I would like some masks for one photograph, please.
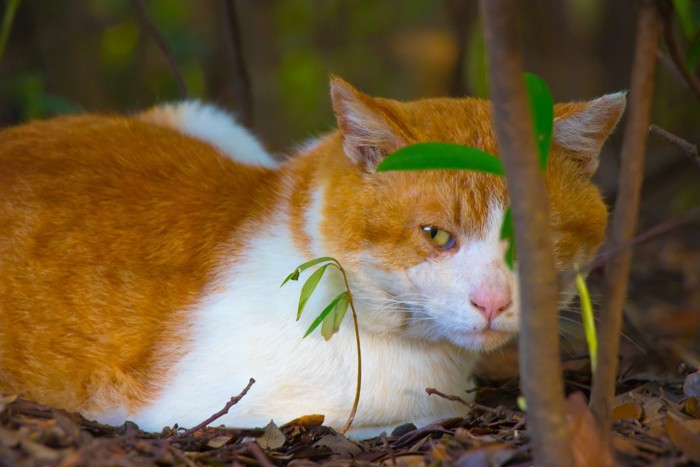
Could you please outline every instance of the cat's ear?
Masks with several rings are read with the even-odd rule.
[[[615,127],[623,113],[626,105],[625,91],[612,94],[608,94],[586,103],[556,104],[555,109],[555,116],[553,130],[553,142],[565,150],[570,156],[580,163],[584,173],[591,176],[598,167],[600,150],[606,139]]]
[[[391,115],[390,109],[383,103],[357,90],[347,82],[335,76],[331,76],[331,97],[338,124],[343,136],[344,150],[347,156],[357,165],[366,171],[373,171],[386,155],[407,144],[402,136],[402,132]]]

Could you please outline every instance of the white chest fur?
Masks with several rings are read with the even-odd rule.
[[[158,430],[175,423],[185,427],[195,425],[217,411],[253,377],[257,381],[245,398],[218,422],[238,427],[263,426],[273,418],[280,424],[299,416],[315,413],[325,414],[325,424],[338,428],[342,427],[352,407],[357,376],[355,338],[351,319],[347,318],[338,334],[326,342],[317,332],[302,340],[304,332],[316,315],[341,289],[339,277],[327,274],[309,303],[302,319],[295,323],[297,302],[302,281],[279,287],[282,278],[305,260],[296,250],[283,218],[266,232],[258,232],[245,256],[223,273],[214,293],[192,311],[191,343],[184,357],[172,370],[162,393],[148,407],[128,416],[146,430]],[[396,335],[378,335],[362,328],[363,384],[359,407],[352,433],[354,437],[372,436],[405,422],[425,423],[442,418],[462,414],[466,411],[457,404],[426,395],[425,388],[433,386],[448,393],[461,394],[467,389],[474,356],[468,352],[446,343],[421,342]],[[116,412],[101,418],[109,420],[124,415]]]

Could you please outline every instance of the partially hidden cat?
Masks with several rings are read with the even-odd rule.
[[[317,139],[278,164],[253,137],[220,110],[193,102],[163,106],[132,116],[70,115],[8,128],[0,131],[0,392],[13,393],[117,425],[131,419],[144,429],[160,431],[165,425],[193,426],[217,411],[253,377],[258,382],[218,423],[234,426],[263,426],[273,418],[280,423],[310,413],[325,414],[326,425],[342,427],[353,403],[356,374],[355,338],[351,320],[345,319],[337,335],[325,342],[318,332],[301,339],[316,314],[344,288],[341,275],[327,272],[299,322],[295,321],[301,283],[279,284],[300,264],[320,256],[335,256],[346,269],[359,318],[363,358],[362,393],[351,436],[372,436],[406,421],[421,424],[465,413],[461,405],[425,394],[426,386],[465,397],[477,355],[506,343],[518,332],[519,303],[516,276],[506,267],[499,231],[508,199],[503,177],[467,171],[375,172],[376,165],[389,153],[415,142],[435,141],[465,144],[498,154],[487,100],[439,98],[406,102],[370,97],[335,76],[331,81],[331,95],[339,129]],[[603,238],[608,210],[590,178],[597,166],[601,147],[625,108],[625,95],[617,92],[589,102],[556,104],[552,148],[546,175],[557,268],[562,270],[592,258]]]

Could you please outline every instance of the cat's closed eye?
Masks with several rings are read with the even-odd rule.
[[[456,243],[453,235],[450,233],[436,226],[426,225],[421,228],[425,236],[437,247],[443,250],[448,250],[454,247]]]

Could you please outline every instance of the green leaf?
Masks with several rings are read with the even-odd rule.
[[[344,299],[347,300],[347,291],[344,291],[336,297],[331,302],[317,317],[310,326],[307,330],[303,337],[306,337],[317,328],[330,313],[335,310],[340,301]]]
[[[347,311],[349,304],[349,298],[347,292],[323,321],[321,331],[321,333],[325,340],[329,340],[339,329],[343,319]]]
[[[287,276],[283,282],[280,287],[284,286],[289,280],[297,281],[301,273],[305,270],[317,264],[325,262],[333,262],[338,263],[335,259],[331,257],[320,257],[302,264],[295,269],[292,273]]]
[[[504,175],[503,166],[499,158],[479,149],[462,145],[447,143],[428,142],[410,145],[402,148],[386,157],[377,167],[377,172],[401,170],[459,169],[480,171],[500,175]]]
[[[534,134],[539,156],[541,170],[545,170],[550,147],[553,125],[553,99],[550,91],[543,79],[531,73],[525,73],[525,81],[528,98],[530,105]]]
[[[591,370],[595,373],[597,365],[597,354],[598,344],[591,301],[587,286],[583,277],[578,271],[577,265],[574,265],[577,272],[576,277],[576,284],[579,294],[582,312],[582,317],[584,332],[588,346],[591,363]]]
[[[312,273],[303,286],[301,291],[300,296],[297,315],[296,320],[299,320],[304,308],[314,291],[321,279],[326,269],[333,263],[329,263],[322,266]]]
[[[504,259],[506,263],[511,271],[514,269],[515,243],[514,242],[514,230],[512,216],[512,212],[509,206],[505,213],[500,233],[500,240],[508,240],[508,247]]]

